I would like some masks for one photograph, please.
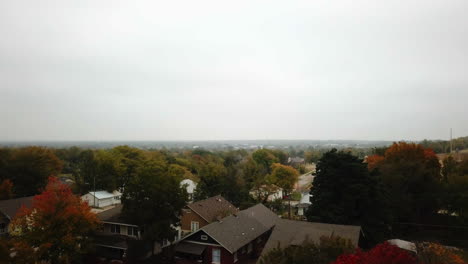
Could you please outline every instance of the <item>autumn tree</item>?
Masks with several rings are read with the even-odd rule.
[[[94,213],[92,213],[87,203],[81,200],[79,196],[74,195],[68,186],[62,184],[55,178],[51,177],[44,191],[33,198],[32,207],[28,208],[23,207],[14,218],[11,224],[12,234],[14,238],[32,247],[41,249],[41,255],[37,258],[54,263],[67,263],[78,262],[81,258],[82,254],[86,252],[88,248],[90,239],[90,234],[98,227],[98,221]]]
[[[12,151],[8,166],[9,166],[9,177],[14,184],[15,194],[18,196],[27,196],[37,194],[39,190],[44,188],[47,183],[48,176],[56,176],[61,172],[62,166],[62,162],[57,157],[52,150],[42,147],[27,147],[25,148],[16,149]]]
[[[274,184],[279,187],[282,188],[283,192],[284,192],[289,195],[293,189],[298,180],[299,175],[298,171],[294,168],[290,166],[284,165],[278,163],[274,163],[273,165],[272,163],[272,173],[271,173],[273,184]]]
[[[370,169],[380,174],[380,178],[388,192],[394,214],[400,221],[405,222],[409,221],[422,222],[435,213],[439,208],[437,194],[440,194],[441,187],[440,164],[435,154],[432,150],[424,148],[420,145],[412,143],[399,142],[395,143],[386,150],[384,156],[377,156],[372,159],[377,162],[367,164]]]
[[[358,225],[362,227],[365,236],[368,243],[373,243],[383,240],[388,233],[391,216],[390,212],[386,210],[387,202],[384,191],[377,177],[369,172],[364,162],[360,159],[347,152],[339,151],[333,149],[323,155],[317,164],[315,176],[311,190],[311,205],[306,213],[308,220],[328,223]]]
[[[387,241],[376,246],[370,250],[366,252],[358,249],[356,253],[350,254],[345,254],[338,257],[336,261],[335,261],[330,264],[419,264],[417,258],[412,255],[408,252],[393,245],[390,245]]]
[[[122,199],[123,206],[122,213],[123,217],[130,220],[139,226],[143,233],[143,240],[153,248],[156,243],[161,243],[165,240],[172,241],[177,233],[173,226],[178,226],[179,218],[179,213],[186,203],[187,194],[185,188],[181,187],[177,178],[168,175],[168,168],[166,163],[160,161],[148,160],[141,166],[137,170],[126,186]]]

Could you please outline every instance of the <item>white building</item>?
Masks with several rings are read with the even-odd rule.
[[[302,193],[302,196],[300,202],[296,205],[297,211],[297,215],[302,216],[305,214],[305,210],[311,205],[310,198],[311,197],[310,193],[306,192],[307,193]]]
[[[107,191],[98,191],[94,192],[92,191],[80,197],[82,200],[88,202],[88,204],[92,207],[102,208],[105,207],[113,205],[120,204],[121,203],[121,199],[122,193],[118,192],[119,191],[114,191],[111,193]]]
[[[194,193],[196,189],[197,185],[197,183],[192,180],[188,179],[185,179],[180,182],[180,187],[185,186],[186,190],[188,194],[188,198],[189,202],[191,202],[193,201]]]

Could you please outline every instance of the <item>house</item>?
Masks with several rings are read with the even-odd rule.
[[[121,202],[121,198],[122,194],[118,191],[114,191],[111,193],[107,191],[92,191],[82,196],[81,199],[87,202],[88,202],[89,206],[98,208],[102,208],[114,205],[122,203]]]
[[[204,200],[198,201],[187,205],[187,207],[182,210],[181,221],[181,227],[182,235],[185,235],[194,232],[203,227],[226,216],[239,212],[237,208],[221,196],[218,195]]]
[[[122,259],[126,254],[130,243],[135,240],[140,239],[141,233],[137,225],[122,218],[121,215],[122,205],[120,204],[111,209],[101,212],[97,214],[98,219],[103,223],[101,231],[96,234],[95,241],[96,247],[98,252],[101,256],[113,259]]]
[[[295,205],[296,211],[296,215],[300,216],[304,216],[305,212],[311,204],[310,199],[311,195],[307,192],[308,193],[302,193],[302,195],[301,199],[297,205]]]
[[[289,157],[288,159],[288,163],[290,166],[297,167],[305,164],[305,160],[304,158],[296,157],[292,157],[294,158]]]
[[[22,206],[29,207],[31,207],[33,198],[33,196],[28,196],[30,197],[25,197],[14,199],[4,200],[0,201],[0,236],[3,236],[8,235],[9,231],[8,232],[8,227],[10,222],[17,213]]]
[[[180,184],[181,187],[185,186],[188,196],[188,200],[189,202],[193,202],[195,189],[196,189],[197,183],[190,179],[185,179],[181,181]]]
[[[98,213],[97,217],[103,223],[101,230],[95,235],[95,244],[99,255],[111,259],[123,259],[127,254],[128,250],[132,243],[142,238],[143,231],[134,223],[122,217],[122,209],[123,205],[119,204],[112,208]],[[155,244],[153,249],[150,247],[145,248],[148,258],[153,252],[156,254],[160,253],[164,247],[171,245],[171,242],[166,241],[162,244]],[[181,238],[181,233],[179,228],[173,227],[179,232],[174,239],[175,242]]]
[[[247,209],[221,219],[205,226],[182,239],[175,248],[176,256],[182,259],[187,263],[205,263],[228,264],[235,263],[239,261],[249,260],[258,256],[262,251],[263,247],[269,236],[271,231],[275,224],[280,218],[261,203]]]
[[[357,247],[358,246],[361,229],[361,226],[340,225],[320,223],[300,221],[281,219],[277,221],[277,222],[261,254],[262,256],[268,253],[270,250],[278,247],[283,248],[290,246],[296,246],[301,245],[304,241],[316,242],[316,243],[320,241],[320,237],[324,236],[329,237],[333,235],[348,239]]]

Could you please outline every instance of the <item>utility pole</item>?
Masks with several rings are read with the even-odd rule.
[[[94,200],[93,207],[97,207],[96,204],[96,190],[95,179],[95,175],[93,172],[93,183],[94,195],[93,193]]]
[[[453,151],[452,136],[452,128],[450,128],[450,153],[451,155]]]

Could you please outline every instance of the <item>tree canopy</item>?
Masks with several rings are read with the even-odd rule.
[[[71,189],[67,186],[61,183],[55,178],[51,177],[44,191],[40,194],[35,196],[31,208],[23,207],[13,219],[11,225],[12,234],[14,238],[25,243],[33,248],[38,248],[38,259],[52,262],[53,263],[74,263],[79,261],[83,253],[88,250],[90,235],[98,226],[98,221],[95,214],[90,209],[86,202],[82,201],[80,197],[73,195]]]
[[[386,200],[384,194],[377,177],[369,172],[365,163],[360,159],[346,152],[333,149],[323,155],[317,164],[315,178],[310,192],[311,196],[311,205],[306,213],[308,220],[312,221],[341,224],[361,225],[364,232],[368,239],[373,242],[381,240],[387,234],[391,217],[390,213],[386,209]]]

